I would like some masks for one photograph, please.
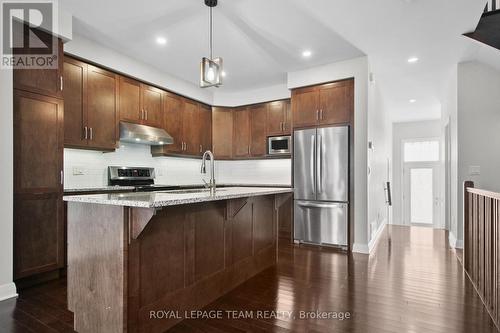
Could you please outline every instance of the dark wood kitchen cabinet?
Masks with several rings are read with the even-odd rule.
[[[164,92],[163,99],[163,105],[164,115],[163,128],[173,137],[174,143],[172,144],[161,147],[157,147],[156,149],[158,153],[162,152],[166,153],[181,154],[183,150],[184,144],[182,137],[183,129],[183,98],[175,94],[167,92]]]
[[[293,128],[307,127],[321,125],[346,124],[351,122],[354,108],[354,79],[350,79],[314,86],[296,89],[292,91],[292,101],[293,123]]]
[[[232,159],[233,134],[233,109],[226,107],[214,107],[212,113],[212,146],[214,155],[218,159]]]
[[[258,104],[248,108],[250,115],[250,156],[255,157],[264,157],[267,151],[266,146],[267,140],[267,123],[268,105],[264,104]]]
[[[268,117],[267,122],[267,136],[271,136],[288,135],[291,133],[291,105],[290,100],[281,100],[267,103],[267,113]]]
[[[141,83],[135,80],[126,77],[120,76],[119,81],[119,117],[120,121],[124,121],[128,122],[139,123],[142,121],[144,115],[141,108]]]
[[[62,193],[63,195],[63,149],[64,143],[63,100],[25,91],[14,89],[14,278],[18,279],[36,274],[50,271],[64,267],[64,234]]]
[[[142,123],[150,126],[157,127],[162,127],[163,120],[162,101],[162,90],[145,84],[141,84],[142,103],[143,117]]]
[[[57,48],[57,58],[52,61],[57,62],[56,68],[50,69],[17,69],[13,71],[13,84],[15,89],[27,91],[36,93],[51,97],[62,98],[62,94],[64,85],[63,78],[63,45],[62,40],[57,38],[46,32],[38,29],[30,29],[31,32],[41,41],[47,45],[54,43]],[[18,49],[20,54],[36,54],[40,53],[36,49],[26,46],[26,48]],[[13,21],[13,29],[23,29],[24,24]]]
[[[190,100],[184,98],[183,106],[183,138],[184,146],[183,153],[189,155],[200,155],[200,122],[198,108],[198,103],[194,101]]]
[[[212,150],[212,107],[204,104],[200,104],[199,109],[200,134],[200,153],[203,154],[207,150]]]
[[[162,90],[127,77],[121,76],[119,80],[119,99],[120,121],[122,121],[143,124],[155,127],[161,127],[163,118],[162,95]]]
[[[118,81],[117,75],[111,72],[82,62],[66,56],[64,63],[64,75],[66,82],[66,87],[64,91],[65,113],[64,125],[65,129],[65,146],[69,147],[109,151],[115,149],[118,129],[117,125]]]
[[[246,157],[250,156],[250,140],[251,136],[250,129],[250,113],[249,108],[245,107],[242,107],[234,109],[233,114],[233,158],[239,158]]]

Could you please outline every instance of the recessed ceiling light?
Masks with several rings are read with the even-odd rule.
[[[408,63],[414,63],[418,62],[419,58],[417,57],[411,57],[407,59]]]
[[[157,44],[161,45],[165,45],[167,42],[166,38],[162,37],[157,37],[156,40]]]
[[[409,102],[411,103],[415,103],[416,101],[416,99],[410,99]]]
[[[159,144],[162,145],[165,143],[163,141],[159,141]]]
[[[226,75],[227,75],[225,71],[222,71],[221,73],[222,77],[226,77]]]
[[[302,56],[306,58],[310,57],[312,54],[313,53],[309,50],[305,50],[302,52]]]
[[[136,138],[136,139],[134,140],[138,142],[142,140],[140,138]]]

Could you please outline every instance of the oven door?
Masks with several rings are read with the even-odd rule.
[[[291,144],[291,136],[282,136],[278,137],[269,137],[268,140],[268,153],[269,155],[290,154],[291,152],[290,148]]]

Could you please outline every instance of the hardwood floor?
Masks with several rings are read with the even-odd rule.
[[[419,227],[386,226],[371,256],[356,254],[349,256],[331,251],[306,246],[280,245],[278,266],[259,274],[205,308],[203,314],[223,314],[224,319],[187,319],[172,328],[170,332],[384,332],[498,332],[465,274],[454,250],[447,248],[447,236],[445,231]],[[0,302],[0,332],[72,332],[72,313],[66,310],[66,283],[62,280],[22,291],[18,299]],[[318,309],[331,317],[334,313],[345,312],[350,314],[350,319],[299,319],[300,311],[310,311],[314,315]],[[246,311],[247,318],[237,318],[227,319],[231,311]],[[289,318],[288,310],[295,319]],[[244,313],[233,313],[242,317]]]

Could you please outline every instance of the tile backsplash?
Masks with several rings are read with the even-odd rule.
[[[94,151],[71,149],[64,149],[64,174],[65,188],[83,188],[103,186],[107,185],[107,166],[118,166],[153,167],[156,171],[156,183],[168,185],[188,185],[201,184],[203,178],[208,179],[210,174],[202,175],[200,171],[201,160],[197,159],[170,157],[151,157],[150,146],[131,144],[123,144],[114,152],[106,153]],[[216,161],[215,174],[217,183],[236,184],[274,184],[291,185],[291,163],[290,159]]]

